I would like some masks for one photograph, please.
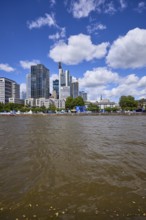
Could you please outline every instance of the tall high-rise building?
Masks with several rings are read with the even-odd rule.
[[[39,64],[31,66],[31,98],[49,98],[50,94],[50,78],[49,74],[50,75],[49,71],[45,66],[41,64]]]
[[[59,99],[59,80],[57,79],[55,80],[53,80],[53,91],[57,92],[56,93],[56,95],[57,97],[55,98]]]
[[[79,96],[79,83],[77,82],[72,82],[71,85],[71,90],[70,88],[71,93],[71,97],[76,98]]]
[[[87,102],[87,93],[83,91],[81,91],[79,92],[79,96],[81,96],[85,102],[86,100]]]
[[[66,85],[65,73],[62,68],[61,62],[60,61],[58,65],[59,69],[59,86],[62,87]]]
[[[71,78],[70,75],[69,70],[66,70],[65,73],[65,86],[70,86],[70,82]]]
[[[68,97],[69,95],[70,97],[70,81],[71,77],[70,79],[70,74],[68,70],[64,71],[63,72],[62,66],[60,61],[58,65],[59,71],[59,99],[63,99]]]
[[[65,99],[70,96],[70,86],[63,86],[65,87],[61,87],[61,99]]]
[[[14,81],[4,77],[0,78],[0,102],[4,103],[5,104],[9,102],[9,98],[13,98],[14,100],[14,102],[16,102],[20,100],[20,85],[18,84]]]
[[[62,87],[64,83],[63,76],[63,71],[62,67],[61,62],[58,63],[59,75],[59,99],[61,99],[61,85]]]
[[[26,96],[27,100],[29,98],[31,98],[31,74],[30,73],[26,75]]]
[[[26,92],[25,91],[21,91],[20,98],[23,100],[27,99],[26,98]]]

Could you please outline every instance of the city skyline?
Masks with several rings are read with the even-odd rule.
[[[62,1],[56,0],[46,0],[18,1],[2,0],[0,3],[0,24],[1,28],[0,43],[1,52],[0,55],[0,77],[5,77],[13,80],[20,84],[21,91],[26,89],[26,74],[30,73],[30,69],[31,65],[42,64],[46,66],[50,71],[50,85],[52,90],[53,80],[58,79],[58,62],[62,62],[63,71],[69,70],[70,74],[79,81],[79,90],[87,92],[89,100],[99,100],[101,95],[103,98],[107,98],[113,101],[118,101],[121,95],[132,95],[137,99],[146,98],[146,26],[145,22],[146,18],[146,2],[137,0],[133,1],[125,0],[110,1],[104,0],[66,0]]]

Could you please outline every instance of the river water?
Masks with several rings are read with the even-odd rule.
[[[104,220],[113,219],[130,220],[128,219],[140,220],[146,218],[146,116],[59,116],[45,116],[18,116],[14,117],[8,116],[0,116],[0,220],[29,220],[33,219],[44,220],[50,219],[71,220]]]

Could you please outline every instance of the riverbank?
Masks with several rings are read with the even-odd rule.
[[[102,113],[31,113],[33,114],[25,113],[16,114],[10,113],[11,114],[5,113],[0,113],[0,116],[16,116],[20,117],[27,116],[49,116],[47,117],[52,116],[50,117],[59,116],[146,116],[146,112],[127,112],[111,113],[106,112]]]

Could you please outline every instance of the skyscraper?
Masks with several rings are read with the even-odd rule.
[[[71,92],[71,97],[76,98],[78,97],[79,93],[79,83],[77,82],[72,82],[71,85],[71,90],[70,88]]]
[[[49,71],[45,66],[41,64],[39,64],[31,66],[31,98],[49,98],[50,94],[50,84]]]
[[[61,62],[60,61],[58,65],[59,69],[59,87],[61,87],[65,86],[66,82],[65,77],[65,73],[62,68]]]
[[[68,97],[69,95],[70,97],[70,74],[68,70],[64,71],[63,72],[62,66],[60,61],[58,65],[59,71],[59,99],[63,99]]]
[[[2,78],[0,78],[0,102],[1,102],[5,104],[9,102],[9,98],[13,98],[15,103],[19,102],[20,98],[20,85],[18,84],[14,81],[4,77]]]
[[[29,98],[31,98],[31,74],[30,73],[26,75],[26,96],[27,100]]]
[[[85,102],[86,100],[87,102],[87,92],[81,91],[79,92],[79,96],[81,96]]]
[[[65,73],[65,86],[70,86],[70,77],[71,79],[70,75],[69,70],[66,70]]]
[[[59,99],[59,80],[57,79],[55,80],[53,80],[53,91],[57,92],[56,93],[57,99]]]

